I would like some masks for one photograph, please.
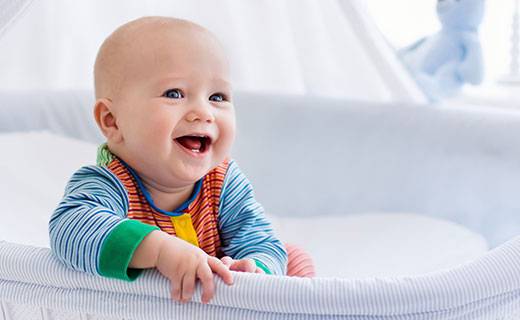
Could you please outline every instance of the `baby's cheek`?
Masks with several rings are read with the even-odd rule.
[[[223,153],[225,157],[229,156],[235,139],[235,135],[234,132],[229,132],[226,137],[225,146],[223,152]]]
[[[235,139],[235,129],[236,131],[234,117],[228,117],[221,122],[219,127],[220,131],[219,144],[219,148],[224,157],[229,155],[230,151]]]
[[[229,155],[231,150],[231,146],[229,145],[229,141],[224,141],[223,137],[221,136],[218,142],[214,147],[213,154],[213,165],[217,165],[221,163],[225,158],[230,156]]]

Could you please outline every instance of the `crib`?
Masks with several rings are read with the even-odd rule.
[[[209,305],[202,305],[198,288],[192,302],[183,305],[169,300],[169,282],[154,270],[147,270],[132,283],[97,277],[67,269],[52,256],[46,242],[46,225],[50,212],[29,217],[30,213],[52,205],[42,194],[61,187],[52,183],[53,169],[72,173],[83,160],[85,164],[94,162],[96,144],[103,141],[91,117],[92,93],[87,91],[19,92],[0,92],[0,147],[3,153],[2,171],[2,223],[0,227],[0,319],[421,319],[516,319],[520,316],[520,223],[515,218],[520,209],[520,140],[520,112],[465,106],[441,106],[382,104],[306,96],[266,95],[241,92],[236,94],[237,138],[232,154],[254,185],[257,197],[280,230],[300,220],[293,233],[303,232],[308,224],[321,224],[324,233],[306,235],[310,247],[313,241],[328,237],[329,243],[348,239],[329,251],[352,258],[347,265],[335,265],[311,279],[235,273],[235,285],[228,287],[216,278],[216,295]],[[380,273],[363,273],[367,267],[352,269],[360,258],[349,251],[351,242],[359,242],[358,247],[366,247],[373,239],[384,259],[378,261]],[[414,245],[420,249],[412,253],[419,267],[391,270],[391,259],[401,261],[411,254],[387,250],[395,237],[400,237],[399,248]],[[406,235],[385,233],[411,222]],[[354,233],[362,227],[366,238],[333,238]],[[334,230],[334,225],[347,218],[351,229]],[[30,177],[16,174],[15,165],[30,171]],[[314,252],[319,262],[326,247],[323,243]],[[57,167],[55,161],[69,157],[77,159],[75,163],[63,162]],[[17,197],[21,186],[31,197]],[[387,226],[386,230],[370,230],[371,226]],[[53,161],[44,154],[52,149]],[[430,238],[424,237],[435,228]]]

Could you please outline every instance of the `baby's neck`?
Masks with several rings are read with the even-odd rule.
[[[170,212],[175,210],[182,204],[189,199],[193,191],[195,184],[188,185],[183,187],[172,188],[166,187],[159,185],[152,181],[147,181],[146,179],[142,179],[143,183],[150,195],[156,207],[162,210]]]

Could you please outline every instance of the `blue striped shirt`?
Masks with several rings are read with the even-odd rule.
[[[66,187],[64,196],[50,219],[49,226],[51,249],[58,259],[71,268],[93,274],[103,275],[100,271],[100,258],[103,244],[113,230],[124,221],[128,220],[129,198],[126,189],[120,180],[106,166],[87,166],[79,169],[72,177]],[[281,275],[286,273],[287,255],[284,245],[275,237],[271,225],[265,216],[263,208],[255,199],[253,189],[249,181],[241,171],[235,161],[230,160],[220,196],[218,222],[222,253],[236,259],[250,258],[260,262],[274,274]]]

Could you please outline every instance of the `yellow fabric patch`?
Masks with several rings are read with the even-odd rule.
[[[174,227],[175,231],[177,237],[182,239],[198,247],[199,245],[197,235],[192,223],[191,216],[185,213],[184,215],[174,217],[170,217]]]

